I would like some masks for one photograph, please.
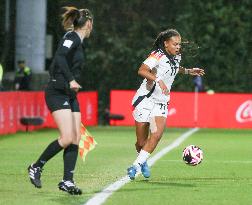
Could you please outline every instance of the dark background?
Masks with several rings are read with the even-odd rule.
[[[239,1],[235,0],[216,0],[212,1],[192,0],[158,0],[154,1],[146,0],[105,0],[101,1],[89,0],[84,1],[74,0],[70,1],[58,0],[47,0],[47,34],[53,34],[54,52],[58,42],[64,33],[61,24],[60,14],[62,14],[61,6],[75,6],[79,8],[88,8],[94,13],[94,29],[91,37],[85,41],[86,64],[83,73],[83,84],[84,90],[97,90],[99,94],[99,108],[104,109],[109,103],[109,93],[111,89],[137,89],[142,79],[137,76],[137,70],[150,51],[153,42],[159,32],[168,28],[176,28],[181,34],[184,41],[188,40],[197,44],[200,48],[196,50],[197,56],[193,56],[195,50],[184,52],[182,65],[186,67],[201,67],[205,69],[206,75],[203,80],[206,90],[210,88],[217,92],[234,92],[249,93],[252,89],[252,11],[252,1],[248,0]],[[11,1],[11,26],[9,34],[4,32],[4,0],[0,0],[0,61],[4,65],[5,71],[14,71],[15,33],[15,0]],[[189,76],[177,76],[173,87],[173,91],[194,91],[193,82]],[[50,59],[45,63],[49,65]]]

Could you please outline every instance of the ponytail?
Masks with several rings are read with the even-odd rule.
[[[80,28],[85,24],[87,20],[93,20],[93,16],[91,12],[87,9],[81,9],[79,10],[75,7],[64,7],[62,8],[66,10],[65,12],[62,16],[63,20],[62,19],[62,24],[65,30]]]
[[[79,16],[79,12],[77,8],[73,7],[64,7],[62,8],[66,10],[65,12],[62,16],[63,20],[62,19],[62,24],[65,30],[69,30],[69,29],[73,28],[73,23]]]

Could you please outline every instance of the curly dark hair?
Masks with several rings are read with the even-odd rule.
[[[180,36],[179,32],[177,30],[173,29],[167,29],[167,30],[160,32],[153,44],[153,45],[152,49],[154,50],[163,49],[161,50],[165,51],[164,45],[164,41],[169,40],[171,37],[176,36]]]

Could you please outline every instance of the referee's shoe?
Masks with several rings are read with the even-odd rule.
[[[41,188],[42,187],[40,177],[41,177],[42,169],[39,167],[34,168],[32,163],[28,168],[28,172],[31,183],[37,188]]]
[[[70,180],[62,180],[58,185],[58,187],[59,189],[68,193],[72,195],[80,195],[82,194],[82,190],[77,187],[74,183],[74,181]]]

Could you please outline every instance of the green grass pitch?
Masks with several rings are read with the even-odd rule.
[[[116,192],[106,201],[105,205],[130,205],[145,204],[149,205],[178,204],[217,204],[223,205],[252,204],[252,130],[205,129],[201,129],[186,140],[179,146],[164,156],[151,167],[151,178],[147,181],[141,176],[137,177],[135,181],[129,183]],[[84,194],[80,196],[71,196],[58,190],[57,185],[62,178],[63,172],[63,166],[62,153],[60,153],[45,166],[42,175],[42,189],[36,189],[30,184],[27,173],[27,168],[29,164],[36,160],[47,145],[56,138],[58,134],[56,130],[41,130],[27,133],[22,132],[12,135],[0,136],[0,205],[27,205],[31,204],[42,205],[83,205],[88,199],[108,185],[126,175],[126,169],[134,160],[136,156],[134,147],[135,139],[134,127],[91,127],[87,129],[95,136],[98,146],[88,154],[85,164],[78,158],[75,174],[75,180],[78,186],[82,188]],[[191,143],[200,146],[204,153],[203,163],[193,168],[183,163],[181,157],[183,148]],[[157,149],[152,156],[188,130],[189,129],[181,129],[167,128]]]

